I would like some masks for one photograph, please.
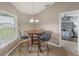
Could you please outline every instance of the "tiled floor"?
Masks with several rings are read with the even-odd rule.
[[[19,53],[19,47],[18,47],[8,56],[38,56],[38,49],[37,47],[33,47],[30,53],[27,52],[27,48],[25,47],[21,48],[21,51]],[[64,49],[62,48],[57,47],[49,45],[49,51],[48,56],[67,56],[67,55]],[[41,53],[39,53],[39,56],[47,56],[47,53],[46,48],[47,47],[43,46],[42,47],[43,52]],[[71,53],[70,55],[72,55]]]

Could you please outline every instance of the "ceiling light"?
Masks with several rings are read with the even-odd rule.
[[[32,2],[32,13],[34,13],[34,10],[33,12],[34,8],[34,2]],[[31,20],[30,18],[30,22],[33,23],[34,22],[34,18],[33,15]]]
[[[34,21],[37,23],[40,21],[37,19]]]
[[[32,19],[31,18],[30,23],[33,23],[35,21]]]

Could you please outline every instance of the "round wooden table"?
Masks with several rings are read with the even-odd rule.
[[[39,30],[29,30],[24,32],[28,33],[26,34],[30,34],[29,35],[31,39],[31,46],[30,44],[31,48],[30,46],[31,49],[34,44],[35,39],[37,42],[38,48],[40,52],[42,52],[41,47],[40,40],[39,39],[39,35],[45,31]],[[31,51],[31,50],[32,49],[28,50]]]

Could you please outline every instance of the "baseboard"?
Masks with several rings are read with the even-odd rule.
[[[54,44],[56,43],[47,42],[48,44],[58,47],[62,47],[60,45]]]
[[[19,46],[20,43],[21,42],[17,43],[17,45],[16,45],[6,54],[4,55],[7,56],[17,48],[17,46]]]
[[[7,56],[17,48],[21,43],[21,41],[19,41],[10,51],[6,54],[4,55]],[[26,41],[28,41],[27,39]]]

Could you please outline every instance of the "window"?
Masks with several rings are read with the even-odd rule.
[[[6,46],[8,44],[14,41],[14,39],[15,41],[17,36],[15,35],[17,35],[16,32],[17,34],[16,29],[16,18],[13,16],[5,14],[7,13],[2,13],[1,11],[0,16],[0,48],[2,48]]]

